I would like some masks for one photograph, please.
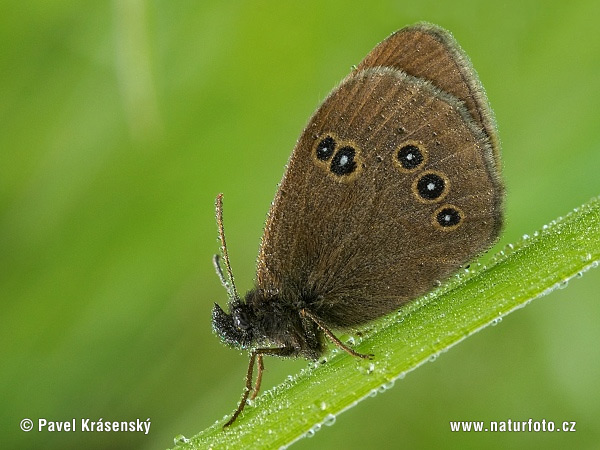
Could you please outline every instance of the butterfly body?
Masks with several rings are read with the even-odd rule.
[[[439,27],[423,24],[402,29],[380,44],[338,85],[313,115],[297,143],[269,213],[259,253],[255,288],[241,301],[235,293],[231,298],[228,315],[217,304],[213,310],[213,328],[228,345],[253,349],[251,363],[257,355],[262,368],[262,354],[316,358],[325,350],[324,334],[354,356],[360,356],[337,341],[329,329],[353,328],[382,316],[434,288],[495,242],[502,225],[503,188],[499,173],[499,149],[494,122],[482,89],[466,57],[451,36]],[[248,377],[244,403],[251,387]]]

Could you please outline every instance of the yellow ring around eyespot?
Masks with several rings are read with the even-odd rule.
[[[448,231],[452,231],[456,229],[462,225],[465,219],[465,216],[462,210],[456,206],[452,204],[443,204],[435,210],[432,216],[432,222],[434,227],[445,232]],[[457,224],[449,226],[442,226],[438,221],[437,216],[445,209],[451,209],[455,210],[458,214],[460,218],[459,222]]]
[[[394,151],[392,153],[392,160],[394,164],[401,172],[406,173],[413,173],[418,170],[423,168],[426,163],[428,159],[428,151],[423,143],[418,141],[410,140],[403,142],[399,145],[395,147]],[[409,169],[404,167],[398,159],[398,152],[408,146],[413,146],[417,148],[420,152],[423,158],[423,160],[419,165],[414,168]]]
[[[328,176],[338,183],[348,183],[355,180],[363,169],[362,150],[353,140],[340,140],[335,133],[325,132],[320,135],[316,139],[311,151],[311,156],[314,162],[327,172]],[[331,169],[331,163],[337,152],[346,147],[350,147],[354,150],[353,161],[356,165],[355,169],[351,173],[339,175],[332,172]],[[328,159],[324,160],[319,159],[316,155],[316,152],[319,144],[328,137],[333,139],[335,143],[335,148],[332,154]]]

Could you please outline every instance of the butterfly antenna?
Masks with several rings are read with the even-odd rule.
[[[221,267],[220,259],[221,259],[220,255],[216,254],[213,257],[213,264],[215,268],[217,274],[222,284],[229,294],[231,290],[229,284],[225,277]]]
[[[226,271],[227,269],[228,281],[225,277],[220,264],[220,258],[218,254],[214,256],[213,261],[217,273],[223,285],[228,292],[230,298],[239,298],[235,285],[227,249],[223,221],[223,208],[222,199],[223,195],[221,192],[216,199],[216,217],[221,245],[221,249],[225,263]]]

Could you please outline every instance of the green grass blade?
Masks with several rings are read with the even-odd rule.
[[[334,424],[336,415],[355,405],[361,400],[392,387],[395,380],[446,350],[487,325],[497,323],[502,317],[557,288],[566,287],[569,279],[582,274],[588,269],[597,266],[600,259],[600,198],[595,198],[567,215],[554,221],[532,236],[525,236],[517,245],[511,245],[494,257],[486,267],[465,270],[441,288],[372,325],[354,345],[358,351],[377,355],[373,361],[358,360],[336,349],[329,353],[326,364],[318,363],[312,365],[281,385],[260,395],[230,429],[222,430],[222,419],[189,440],[180,439],[178,448],[271,448],[288,445],[303,436],[314,434],[321,426]]]

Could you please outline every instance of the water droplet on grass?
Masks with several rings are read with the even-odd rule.
[[[189,443],[190,440],[183,435],[181,434],[176,436],[175,436],[173,441],[175,445],[185,444]]]
[[[325,426],[331,426],[335,423],[336,419],[336,417],[332,414],[328,414],[325,418],[323,422]]]

